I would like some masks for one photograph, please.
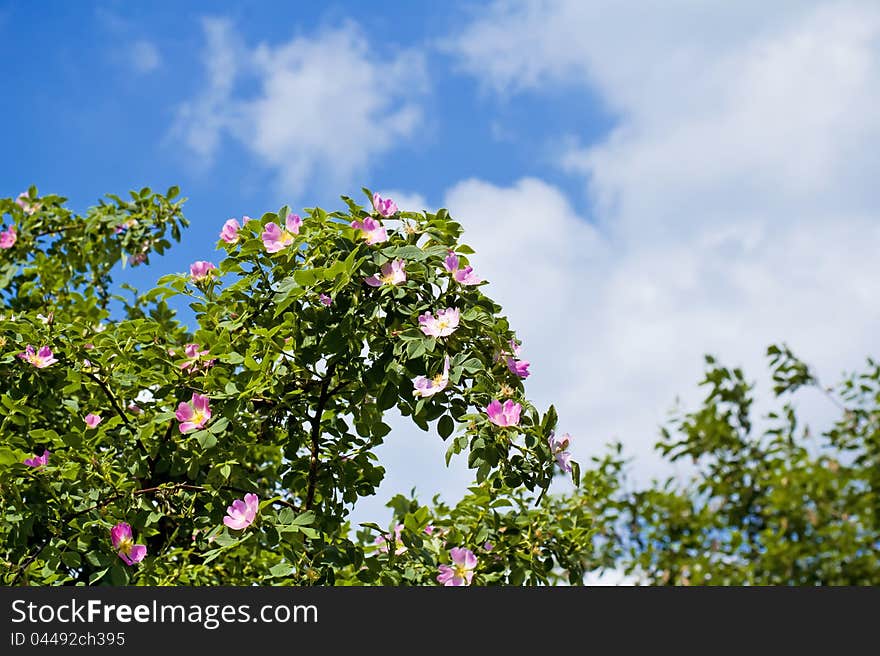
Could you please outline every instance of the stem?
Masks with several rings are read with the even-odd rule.
[[[315,413],[310,419],[311,429],[311,454],[309,470],[307,494],[304,509],[309,510],[313,504],[317,480],[320,448],[319,440],[320,434],[321,418],[327,401],[330,397],[330,385],[336,366],[335,360],[329,366],[325,377],[323,381]]]
[[[93,374],[86,372],[82,372],[100,386],[110,402],[113,408],[122,419],[125,425],[129,430],[133,431],[133,427],[128,418],[110,389],[105,382]]]

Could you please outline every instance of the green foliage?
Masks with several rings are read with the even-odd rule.
[[[180,238],[185,223],[175,187],[162,196],[144,188],[125,201],[113,195],[80,217],[63,207],[64,198],[31,194],[32,214],[10,199],[0,200],[0,209],[17,228],[18,241],[0,253],[0,376],[3,380],[0,422],[0,568],[3,584],[113,584],[188,585],[432,583],[451,546],[479,549],[487,540],[500,546],[478,568],[477,583],[544,583],[564,575],[576,583],[587,565],[581,554],[593,532],[584,501],[554,499],[545,494],[556,470],[546,440],[556,424],[555,409],[542,416],[527,400],[521,380],[497,357],[515,335],[497,305],[476,286],[457,286],[442,266],[448,251],[474,252],[458,242],[463,228],[443,210],[385,220],[390,239],[370,246],[350,224],[374,216],[346,197],[347,213],[308,209],[289,247],[269,254],[260,236],[270,222],[284,226],[288,207],[242,225],[236,243],[217,242],[226,255],[202,281],[185,274],[164,276],[155,289],[126,298],[113,285],[114,266],[145,264]],[[346,518],[360,498],[374,494],[385,473],[374,451],[392,435],[384,418],[391,408],[450,444],[448,458],[463,453],[476,478],[472,494],[456,507],[399,511],[407,557],[382,554],[367,535],[353,536]],[[148,546],[145,561],[126,566],[109,543],[109,528],[121,521],[131,524],[136,542]],[[461,309],[461,326],[446,338],[429,337],[419,330],[418,315],[450,307]],[[262,500],[256,522],[240,532],[223,526],[227,506],[250,492]],[[209,396],[212,416],[198,429],[183,434],[174,412],[196,394]],[[520,426],[501,429],[489,422],[483,408],[493,399],[511,397],[524,406]],[[426,399],[413,396],[413,377],[438,375],[447,356],[451,359],[448,388]],[[406,283],[372,288],[363,281],[396,257],[406,260]],[[40,369],[17,357],[28,346],[50,346],[58,362]],[[187,302],[195,314],[195,326],[182,326],[171,307]],[[22,460],[50,450],[49,464],[31,469]],[[429,520],[443,530],[428,540],[422,535]],[[104,419],[92,429],[83,422],[88,412]],[[200,354],[192,358],[185,349],[195,343]]]
[[[785,346],[768,348],[775,393],[783,403],[754,426],[751,416],[752,389],[739,370],[721,367],[710,357],[704,384],[709,390],[701,408],[676,418],[657,446],[672,462],[687,457],[696,471],[691,480],[682,486],[671,479],[634,492],[608,496],[604,513],[618,529],[614,538],[604,540],[606,557],[647,583],[675,585],[875,585],[880,583],[880,495],[880,366],[870,359],[865,372],[849,377],[835,389],[823,388],[808,367]],[[798,422],[796,407],[784,397],[802,387],[816,389],[842,414],[831,429],[816,437]]]

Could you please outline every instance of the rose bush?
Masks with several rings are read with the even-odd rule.
[[[460,241],[462,227],[445,211],[410,213],[367,190],[366,208],[345,196],[346,212],[308,208],[299,216],[286,207],[260,217],[218,221],[218,258],[192,263],[187,272],[165,276],[146,293],[112,281],[118,266],[148,266],[152,254],[165,252],[187,224],[176,187],[162,195],[145,188],[125,199],[112,195],[80,216],[63,206],[66,199],[31,189],[16,199],[0,199],[0,374],[2,381],[0,431],[0,560],[5,584],[106,584],[205,585],[296,584],[514,584],[580,580],[590,564],[593,501],[609,484],[610,469],[589,472],[575,498],[545,495],[554,475],[566,472],[578,483],[581,471],[568,452],[569,436],[556,437],[556,411],[539,412],[526,398],[523,381],[529,373],[514,332],[468,259],[474,252]],[[359,499],[375,493],[385,473],[374,451],[393,434],[386,417],[392,409],[449,443],[447,458],[465,457],[476,478],[468,496],[453,507],[398,497],[392,500],[396,525],[351,527],[347,518]],[[194,325],[183,325],[174,311],[187,302],[194,313]]]

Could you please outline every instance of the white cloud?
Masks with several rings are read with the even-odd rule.
[[[153,42],[143,39],[134,42],[130,47],[130,57],[133,68],[140,73],[149,73],[159,68],[162,64],[162,60],[160,52],[158,48]]]
[[[558,402],[563,428],[576,434],[575,455],[582,460],[614,436],[641,457],[641,475],[659,473],[656,463],[645,459],[676,396],[695,404],[704,353],[717,353],[725,363],[745,366],[751,379],[765,376],[764,347],[785,340],[830,382],[880,348],[880,292],[875,265],[880,244],[880,187],[875,182],[880,146],[880,7],[867,3],[724,3],[709,7],[680,2],[659,3],[581,2],[499,2],[459,33],[452,46],[463,68],[503,94],[538,93],[549,85],[581,85],[597,93],[617,119],[615,130],[597,143],[561,150],[559,164],[587,181],[593,215],[579,217],[560,190],[538,180],[523,180],[507,188],[471,179],[451,188],[443,203],[466,228],[465,240],[478,250],[473,263],[493,283],[487,291],[504,305],[535,363],[527,389],[538,403]],[[828,403],[809,395],[800,400],[804,413],[820,421],[834,411]]]
[[[203,21],[208,45],[204,56],[209,79],[204,92],[181,106],[174,130],[197,156],[210,163],[224,134],[239,142],[256,160],[277,174],[280,187],[289,195],[296,195],[306,184],[320,182],[329,188],[350,185],[372,162],[415,134],[422,117],[420,106],[413,100],[427,89],[422,55],[402,49],[386,60],[376,55],[360,29],[351,22],[309,37],[300,36],[280,45],[258,44],[252,48],[241,42],[229,20],[212,19]]]
[[[146,74],[157,70],[162,64],[162,57],[158,46],[151,40],[143,38],[136,38],[143,28],[137,23],[118,14],[114,11],[105,7],[97,7],[94,12],[95,19],[113,44],[111,53],[114,60],[120,62],[138,74]]]

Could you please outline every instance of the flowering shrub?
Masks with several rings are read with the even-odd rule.
[[[299,216],[286,207],[254,219],[217,221],[219,256],[163,278],[147,293],[112,283],[114,267],[148,265],[151,253],[163,253],[186,225],[176,187],[163,196],[145,188],[127,200],[112,195],[82,216],[70,212],[60,196],[39,196],[34,187],[17,199],[0,199],[5,226],[0,259],[0,371],[3,380],[0,425],[0,559],[3,584],[133,583],[163,585],[308,584],[514,584],[552,581],[561,576],[578,583],[593,528],[584,504],[596,475],[575,500],[545,494],[554,476],[566,470],[577,483],[581,472],[555,434],[556,411],[541,413],[526,398],[523,383],[529,364],[519,360],[516,336],[465,257],[474,252],[459,241],[463,229],[446,212],[413,214],[367,190],[367,209],[345,196],[346,212],[308,208]],[[392,499],[397,524],[390,530],[370,522],[354,529],[346,520],[359,498],[374,494],[385,473],[374,451],[387,439],[398,439],[385,419],[392,407],[418,427],[450,442],[446,460],[463,453],[476,479],[469,495],[458,506],[420,506],[415,500]],[[186,303],[196,313],[193,326],[181,324],[172,308]]]

